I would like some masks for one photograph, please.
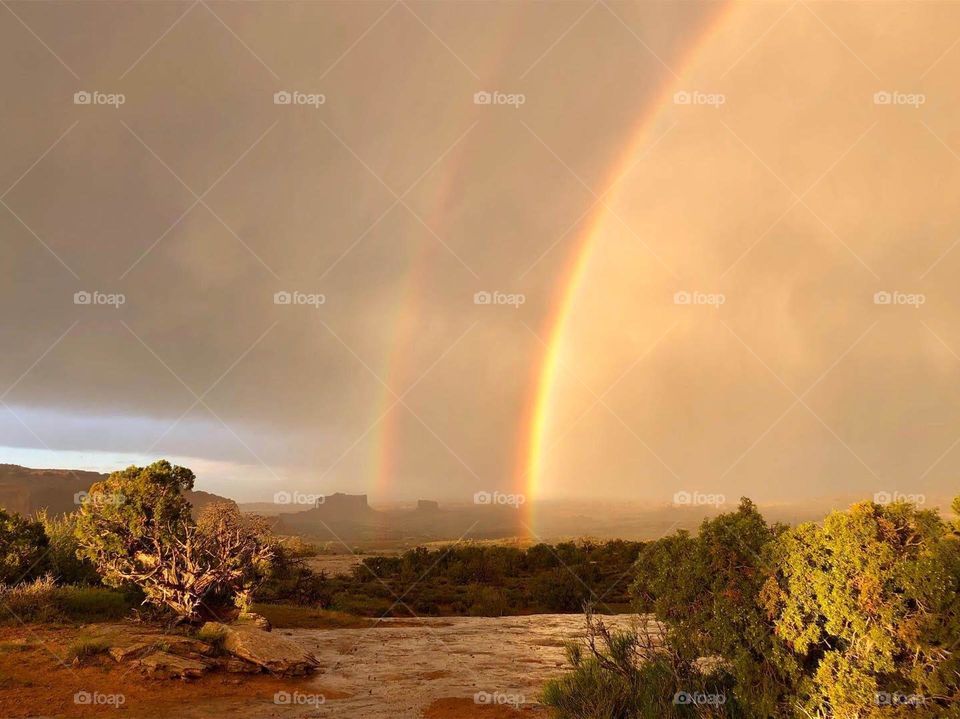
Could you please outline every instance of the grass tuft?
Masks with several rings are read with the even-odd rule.
[[[78,659],[82,662],[93,657],[104,654],[110,649],[111,645],[110,641],[103,637],[80,637],[67,646],[67,658],[71,660]]]

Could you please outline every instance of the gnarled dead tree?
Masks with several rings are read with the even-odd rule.
[[[77,533],[82,555],[90,559],[107,582],[115,586],[134,583],[145,593],[145,602],[169,608],[183,621],[194,622],[230,619],[248,603],[250,594],[273,556],[273,543],[265,521],[261,518],[242,515],[234,503],[216,503],[206,506],[195,521],[181,492],[192,487],[193,474],[163,461],[146,468],[131,467],[92,487],[78,517]]]

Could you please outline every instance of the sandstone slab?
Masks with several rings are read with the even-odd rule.
[[[279,636],[275,633],[264,631],[251,624],[226,625],[214,623],[207,623],[202,630],[207,635],[219,634],[223,635],[223,649],[241,659],[256,665],[272,673],[289,676],[301,676],[312,672],[320,665],[314,654],[298,643]]]
[[[198,678],[208,671],[212,664],[211,662],[183,657],[163,651],[157,651],[138,660],[138,664],[145,674],[154,678],[169,679],[193,679]]]
[[[191,659],[202,660],[204,656],[212,653],[212,647],[208,644],[188,637],[170,636],[159,636],[139,639],[127,644],[112,646],[108,651],[109,655],[119,663],[136,660],[159,651]]]

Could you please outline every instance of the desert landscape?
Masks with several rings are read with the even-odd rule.
[[[960,131],[960,0],[0,0],[0,719],[232,717],[251,719],[960,719]]]

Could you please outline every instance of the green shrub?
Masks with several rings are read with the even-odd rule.
[[[689,717],[731,718],[744,716],[731,693],[732,678],[724,672],[703,673],[671,651],[658,647],[657,639],[644,629],[635,631],[611,631],[587,614],[588,629],[586,642],[568,644],[566,652],[571,671],[546,684],[540,700],[550,708],[554,719],[677,719]]]
[[[504,591],[498,588],[474,584],[468,588],[469,614],[473,616],[480,616],[493,617],[502,616],[508,612],[508,603]]]
[[[77,517],[74,513],[53,517],[44,509],[37,513],[37,520],[42,524],[49,543],[47,558],[48,570],[59,583],[67,585],[99,585],[102,581],[91,561],[78,557],[80,545],[75,535]]]
[[[704,520],[696,537],[681,531],[645,546],[636,562],[636,578],[632,588],[639,611],[652,612],[666,626],[668,642],[686,662],[693,662],[699,657],[721,656],[726,661],[735,680],[735,693],[749,717],[760,719],[780,715],[792,701],[793,680],[790,674],[795,668],[791,662],[775,663],[775,657],[780,647],[774,636],[772,622],[760,604],[759,598],[769,571],[768,558],[772,541],[787,529],[782,525],[768,525],[751,500],[743,499],[737,510]]]
[[[306,565],[304,558],[314,555],[315,547],[284,538],[275,544],[273,556],[264,580],[256,589],[256,598],[258,602],[273,603],[292,602],[309,605],[316,605],[326,608],[332,604],[332,590],[325,572],[315,572]]]
[[[904,502],[884,506],[864,502],[842,512],[833,512],[821,524],[805,523],[785,534],[776,544],[776,574],[768,580],[762,599],[775,623],[776,636],[790,648],[788,658],[803,667],[799,688],[801,711],[812,716],[830,714],[857,719],[888,716],[900,708],[891,705],[905,701],[911,717],[957,716],[960,699],[960,658],[956,653],[960,628],[960,545],[936,512],[920,510]]]
[[[9,513],[0,507],[0,584],[16,584],[43,576],[47,570],[47,553],[48,541],[42,525],[38,522],[27,519],[17,513]]]
[[[745,717],[875,719],[907,716],[922,719],[960,716],[960,527],[946,523],[935,511],[923,511],[904,503],[882,506],[867,502],[830,514],[821,524],[807,523],[792,529],[768,525],[747,499],[736,510],[705,521],[696,537],[682,531],[646,546],[638,558],[633,589],[640,611],[652,611],[666,628],[666,646],[687,664],[699,657],[713,657],[730,677],[734,705]],[[649,696],[637,705],[641,717],[657,699]],[[590,682],[590,669],[579,679]]]
[[[549,681],[544,688],[541,700],[547,706],[552,708],[554,717],[558,719],[591,719],[595,717],[605,717],[611,719],[632,719],[639,716],[638,697],[634,694],[632,685],[619,673],[608,671],[595,659],[590,658],[573,665],[572,670],[561,678]]]
[[[535,575],[532,579],[530,589],[532,601],[540,608],[548,612],[578,612],[583,610],[584,605],[592,596],[589,584],[575,574],[576,569],[561,566],[546,570]]]

